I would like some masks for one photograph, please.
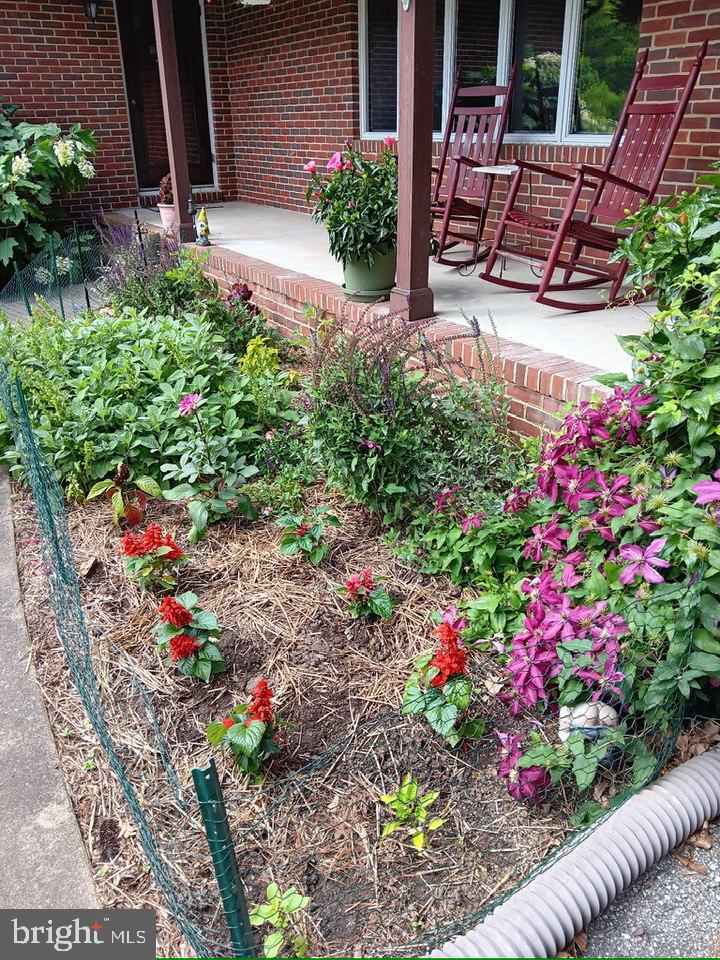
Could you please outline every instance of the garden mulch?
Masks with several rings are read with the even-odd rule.
[[[146,519],[166,527],[193,559],[181,569],[177,591],[193,590],[202,606],[215,612],[221,627],[220,645],[229,669],[207,685],[181,676],[156,655],[152,633],[159,598],[144,593],[126,574],[117,550],[121,531],[113,527],[106,502],[70,507],[69,517],[96,672],[105,699],[109,723],[124,762],[160,836],[168,838],[168,856],[211,921],[218,900],[200,826],[180,814],[137,680],[147,693],[182,787],[189,787],[191,768],[205,765],[210,752],[203,728],[243,701],[262,675],[275,691],[276,711],[294,726],[283,728],[280,755],[272,762],[264,788],[249,788],[227,755],[216,756],[251,904],[261,899],[264,885],[272,879],[284,887],[294,883],[314,898],[305,923],[313,956],[396,956],[403,947],[476,910],[521,879],[561,840],[567,823],[564,804],[533,811],[509,799],[496,773],[494,737],[466,750],[451,751],[419,721],[397,717],[404,684],[416,656],[431,645],[431,614],[459,597],[457,589],[443,579],[424,576],[398,559],[384,543],[382,528],[363,508],[347,504],[340,495],[313,486],[306,493],[306,507],[324,503],[338,515],[342,525],[328,531],[329,554],[318,569],[279,553],[280,531],[271,520],[214,525],[200,545],[188,546],[186,511],[178,504],[150,502]],[[77,696],[52,622],[32,506],[25,488],[15,486],[13,510],[25,608],[38,678],[45,696],[68,786],[93,866],[101,901],[110,907],[153,906],[158,912],[158,953],[165,956],[190,955],[145,867],[134,825]],[[395,790],[407,771],[417,778],[422,789],[441,791],[435,808],[448,822],[433,836],[432,853],[423,859],[394,837],[377,841],[386,817],[378,796]],[[392,621],[352,622],[334,586],[368,565],[381,578],[398,605]],[[485,717],[492,724],[497,701],[488,696]]]

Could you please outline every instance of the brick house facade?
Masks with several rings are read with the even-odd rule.
[[[245,7],[235,0],[213,0],[204,11],[217,188],[201,196],[205,199],[243,200],[303,209],[305,181],[300,164],[310,157],[325,158],[348,138],[372,150],[378,141],[360,139],[360,110],[358,0],[275,0],[268,6]],[[80,0],[53,2],[20,0],[0,6],[0,95],[21,105],[21,117],[31,121],[78,122],[95,129],[101,143],[93,189],[73,198],[74,212],[83,215],[138,203],[138,189],[116,12],[113,0],[101,0],[98,22],[89,23]],[[647,0],[642,6],[639,44],[650,47],[651,73],[676,72],[687,68],[700,41],[708,36],[712,43],[698,87],[669,162],[662,189],[670,191],[689,187],[696,173],[720,155],[720,102],[714,94],[720,83],[720,4],[715,0]],[[604,146],[534,143],[507,143],[505,154],[548,163],[602,162]],[[498,28],[485,21],[483,32],[463,30],[457,41],[457,63]],[[562,185],[537,184],[534,205],[556,212]],[[152,195],[143,197],[142,203],[154,203]]]

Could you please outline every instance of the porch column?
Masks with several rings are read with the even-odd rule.
[[[430,235],[430,205],[433,115],[434,57],[435,16],[436,0],[399,0],[398,61],[398,103],[399,107],[398,142],[399,167],[398,252],[396,285],[391,295],[391,310],[406,312],[407,319],[418,320],[433,316],[433,294],[428,285]]]
[[[175,38],[172,0],[152,0],[162,100],[170,171],[172,178],[176,228],[182,241],[194,241],[196,237],[192,219],[188,211],[190,184]],[[198,50],[198,57],[202,57],[202,52]]]

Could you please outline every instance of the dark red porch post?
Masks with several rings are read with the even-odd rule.
[[[173,18],[172,0],[152,0],[160,79],[170,171],[172,176],[175,213],[175,223],[182,241],[194,241],[196,237],[188,206],[190,186],[187,155]],[[198,57],[203,55],[199,50]]]
[[[408,319],[419,320],[433,315],[433,294],[428,284],[430,233],[430,206],[433,112],[435,11],[436,0],[399,0],[398,58],[399,62],[398,100],[399,106],[398,154],[399,158],[398,260],[395,287],[391,296],[391,309],[405,311]]]

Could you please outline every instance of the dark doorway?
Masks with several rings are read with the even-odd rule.
[[[139,189],[155,189],[169,169],[151,0],[117,0],[117,11]],[[210,185],[213,181],[213,170],[201,18],[201,0],[173,0],[174,21],[190,179],[193,186]]]

